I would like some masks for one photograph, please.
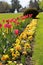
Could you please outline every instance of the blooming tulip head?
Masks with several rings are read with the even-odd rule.
[[[9,20],[10,23],[13,22],[14,18],[12,18],[10,19]]]
[[[3,19],[2,22],[5,22],[5,19]]]
[[[29,18],[31,18],[33,15],[34,14],[29,14]]]
[[[6,24],[5,23],[4,28],[11,28],[13,26],[10,24]]]
[[[19,30],[17,29],[15,29],[14,32],[17,36],[19,34]]]
[[[0,24],[0,28],[2,28],[2,24]]]
[[[6,22],[9,23],[9,19],[7,19]]]

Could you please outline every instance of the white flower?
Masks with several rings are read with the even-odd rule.
[[[9,41],[6,41],[6,43],[9,43]]]
[[[4,52],[5,54],[6,50],[5,48],[3,52]]]
[[[21,62],[19,65],[23,65]]]
[[[18,63],[17,65],[19,65]]]
[[[4,35],[4,32],[1,34]]]
[[[22,40],[22,42],[26,43],[26,40]]]
[[[15,60],[14,63],[17,63]]]

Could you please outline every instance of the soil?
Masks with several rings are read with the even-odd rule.
[[[27,55],[26,61],[24,65],[33,65],[32,60],[33,51],[34,41],[32,41],[31,46],[31,51],[28,56]]]

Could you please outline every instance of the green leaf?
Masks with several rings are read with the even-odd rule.
[[[26,59],[25,55],[22,55],[21,58],[21,63],[24,64],[26,60]]]
[[[16,65],[16,64],[12,62],[11,64],[7,64],[10,65]]]

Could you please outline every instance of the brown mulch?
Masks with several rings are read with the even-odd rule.
[[[31,44],[31,51],[28,56],[27,55],[26,61],[24,65],[33,65],[32,58],[33,53],[34,43],[34,39]]]

